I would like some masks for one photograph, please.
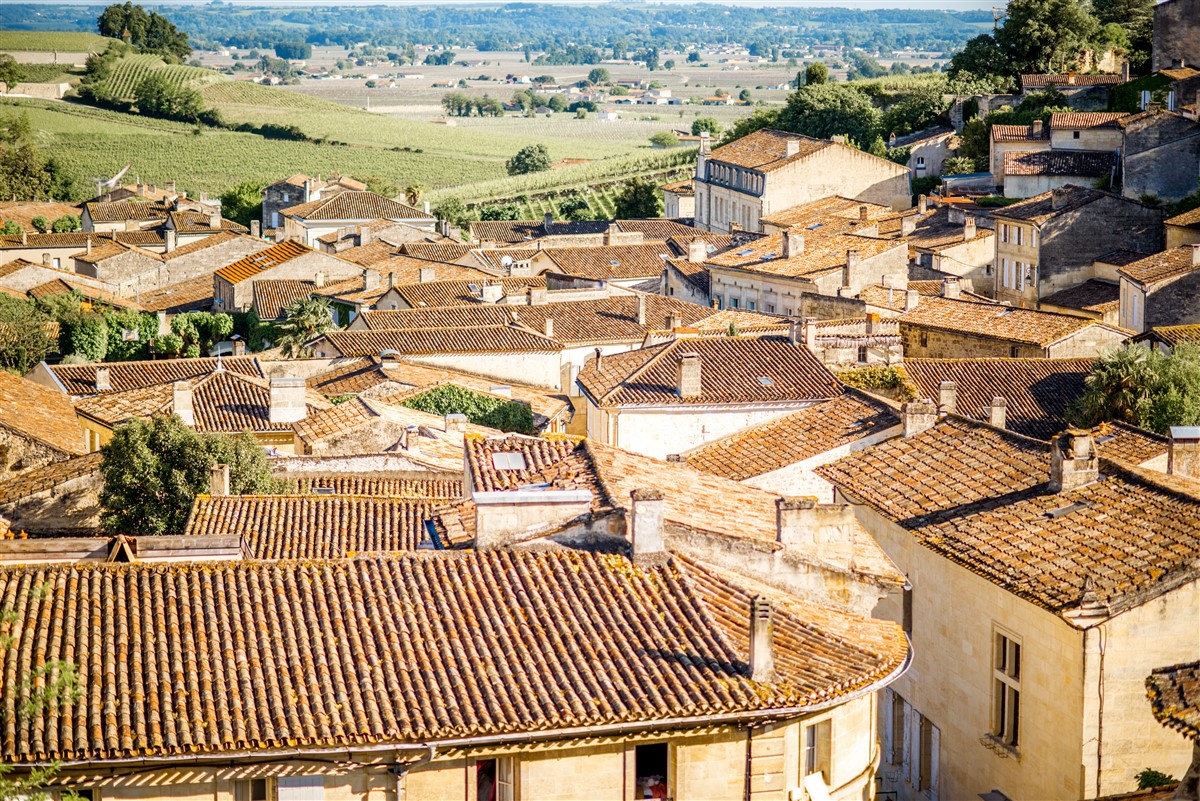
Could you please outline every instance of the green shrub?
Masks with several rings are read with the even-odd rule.
[[[106,357],[108,344],[108,326],[103,315],[92,313],[78,315],[72,319],[60,322],[60,347],[63,354],[77,354],[86,358],[90,361],[100,361]]]
[[[876,366],[852,369],[837,374],[838,378],[848,386],[879,393],[905,400],[911,400],[917,396],[902,370],[894,366]]]
[[[464,414],[471,423],[504,431],[528,434],[533,434],[533,418],[531,408],[526,404],[484,394],[452,384],[446,384],[404,401],[403,406],[441,416],[448,414]]]

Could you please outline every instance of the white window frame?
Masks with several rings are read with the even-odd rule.
[[[992,715],[991,736],[1005,747],[1015,750],[1020,746],[1020,701],[1022,674],[1023,647],[1022,640],[1010,631],[999,626],[994,626],[991,659]]]

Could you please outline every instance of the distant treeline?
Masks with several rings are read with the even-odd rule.
[[[232,46],[252,48],[304,45],[352,45],[363,41],[376,46],[399,47],[415,44],[469,47],[492,51],[528,48],[540,52],[558,52],[565,41],[578,48],[593,48],[620,55],[649,47],[674,48],[736,44],[752,46],[755,52],[782,54],[802,45],[815,43],[894,50],[908,47],[939,52],[958,50],[971,37],[991,29],[991,11],[946,11],[914,9],[780,8],[734,8],[710,5],[632,7],[606,4],[598,6],[511,4],[494,8],[450,6],[325,6],[317,8],[247,8],[231,3],[214,2],[195,6],[162,6],[158,10],[189,36],[195,46]],[[20,30],[96,30],[95,8],[88,6],[7,4],[0,5],[0,28]]]

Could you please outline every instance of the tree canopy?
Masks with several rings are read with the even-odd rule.
[[[531,144],[523,147],[507,162],[506,168],[509,175],[518,175],[544,171],[550,169],[552,163],[548,149],[544,144]]]
[[[843,84],[819,84],[801,88],[792,94],[776,120],[776,127],[813,137],[827,139],[836,135],[845,135],[856,142],[867,143],[872,141],[881,121],[881,114],[865,94],[850,86]]]
[[[1200,424],[1200,345],[1183,344],[1176,347],[1170,355],[1138,346],[1127,346],[1102,355],[1085,381],[1085,391],[1068,414],[1075,425],[1090,426],[1113,420],[1129,423],[1164,435],[1171,426]]]
[[[165,17],[156,12],[147,12],[142,6],[127,2],[106,7],[97,20],[99,34],[124,41],[143,52],[159,54],[167,59],[180,62],[185,60],[193,53],[187,35],[179,30]]]
[[[645,179],[636,178],[628,181],[624,184],[614,199],[614,215],[616,219],[647,219],[661,216],[662,210],[659,191],[655,183]]]

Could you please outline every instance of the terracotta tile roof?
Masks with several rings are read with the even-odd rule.
[[[0,570],[0,595],[23,599],[16,609],[21,659],[31,666],[62,658],[86,666],[80,673],[81,701],[66,714],[46,708],[25,726],[11,725],[0,754],[7,763],[213,755],[254,747],[263,750],[406,743],[626,723],[646,723],[687,715],[731,715],[811,705],[866,693],[903,667],[909,650],[898,624],[805,607],[774,592],[775,682],[749,680],[749,613],[752,597],[766,590],[678,557],[659,567],[638,567],[621,557],[575,552],[496,551],[410,554],[356,560],[63,566],[41,566]],[[94,620],[107,621],[102,631],[76,633]],[[16,693],[15,679],[0,680],[5,698]],[[119,714],[106,699],[123,697]]]
[[[686,257],[670,259],[667,263],[674,269],[689,283],[706,295],[711,292],[711,274],[709,268],[704,264],[689,261]]]
[[[1097,177],[1109,175],[1117,163],[1116,154],[1111,152],[1071,151],[1060,151],[1011,152],[1004,154],[1004,171],[1006,176],[1034,176]]]
[[[510,246],[493,248],[472,250],[470,254],[480,268],[498,275],[508,275],[512,262],[531,260],[541,249]]]
[[[749,272],[810,280],[841,269],[846,264],[848,251],[857,251],[862,259],[867,259],[897,248],[906,247],[903,243],[887,240],[840,234],[824,235],[805,229],[805,243],[803,253],[787,258],[782,257],[783,247],[782,234],[771,235],[709,257],[707,264],[717,267],[733,268]]]
[[[430,262],[405,255],[398,255],[369,265],[371,269],[385,275],[391,275],[395,285],[407,285],[421,283],[421,270],[433,270],[433,281],[441,282],[450,281],[464,281],[480,283],[486,280],[494,280],[493,276],[473,267],[436,262]]]
[[[694,190],[693,179],[686,179],[666,184],[659,187],[661,190],[670,192],[681,195],[694,195]]]
[[[161,255],[107,239],[93,246],[90,253],[85,250],[73,255],[73,260],[94,265],[99,264],[111,258],[124,255],[130,252],[140,253],[146,257],[161,261]]]
[[[276,476],[277,480],[283,481],[292,494],[325,494],[398,498],[429,499],[458,499],[463,497],[462,480],[406,478],[389,477],[384,475],[354,473],[300,474],[290,473]]]
[[[1050,444],[951,415],[917,436],[896,438],[815,469],[817,473],[851,496],[909,531],[917,542],[1032,603],[1059,614],[1097,605],[1113,612],[1144,602],[1147,597],[1175,586],[1182,573],[1194,572],[1200,544],[1193,533],[1200,510],[1200,482],[1101,460],[1101,480],[1059,493],[1049,490]]]
[[[253,300],[252,305],[261,320],[268,321],[280,319],[283,315],[283,309],[295,301],[308,298],[314,293],[315,285],[314,281],[282,279],[278,280],[258,280],[253,282],[252,287]]]
[[[1100,313],[1117,310],[1119,306],[1120,290],[1119,284],[1093,279],[1089,279],[1079,285],[1053,293],[1040,299],[1040,304]]]
[[[412,227],[389,219],[381,218],[364,223],[359,223],[351,227],[343,228],[329,233],[317,238],[317,241],[327,244],[334,244],[347,237],[356,238],[364,231],[375,233],[399,226]],[[381,244],[390,244],[384,240]],[[421,232],[427,234],[430,232]]]
[[[1073,87],[1106,86],[1118,85],[1122,83],[1120,74],[1063,74],[1021,74],[1021,83],[1023,89],[1043,88],[1053,83],[1058,89],[1068,89]]]
[[[1200,246],[1185,245],[1149,256],[1121,267],[1118,272],[1125,277],[1147,287],[1182,276],[1200,269]]]
[[[818,200],[785,209],[762,218],[762,222],[778,227],[788,228],[807,225],[830,218],[840,218],[850,222],[857,222],[861,220],[861,209],[866,208],[868,220],[875,220],[893,213],[889,207],[839,196],[830,196]]]
[[[76,292],[85,299],[89,301],[123,309],[142,310],[141,305],[132,300],[121,297],[105,290],[96,288],[80,282],[59,278],[50,281],[31,288],[27,293],[30,297],[39,300],[56,295]]]
[[[1010,307],[997,304],[939,298],[927,298],[916,308],[897,317],[902,329],[905,325],[914,326],[1031,345],[1046,347],[1090,325],[1099,325],[1096,321],[1078,316]]]
[[[1119,128],[1116,121],[1127,115],[1125,112],[1056,112],[1051,114],[1050,129],[1068,129]]]
[[[542,288],[546,286],[546,279],[542,277],[523,277],[519,278],[492,278],[472,280],[455,280],[420,283],[397,287],[397,291],[412,308],[478,305],[484,302],[481,297],[481,288],[486,284],[500,283],[503,288],[505,296],[525,294],[530,287]]]
[[[1172,347],[1180,344],[1191,343],[1200,343],[1200,324],[1190,324],[1175,326],[1160,326],[1152,328],[1151,333]]]
[[[362,554],[413,551],[427,538],[424,523],[436,506],[427,499],[378,498],[359,495],[235,495],[214,497],[201,495],[195,499],[184,534],[194,536],[240,536],[244,557],[255,559],[321,559],[354,557]]]
[[[191,279],[139,294],[138,301],[147,312],[165,311],[169,313],[178,313],[191,310],[206,310],[210,308],[214,293],[212,274],[204,274]]]
[[[90,474],[98,474],[103,455],[100,451],[47,464],[40,467],[24,471],[0,483],[0,505],[9,504],[22,499],[51,490],[68,481]]]
[[[343,356],[375,356],[386,350],[392,350],[404,355],[499,352],[557,352],[562,350],[561,344],[542,335],[511,325],[487,325],[473,328],[448,327],[362,331],[332,331],[325,335],[329,343]]]
[[[106,232],[80,232],[57,233],[26,233],[24,244],[21,235],[8,235],[0,236],[0,249],[49,248],[84,248],[89,240],[95,245],[112,241],[114,234]],[[139,245],[161,245],[164,241],[161,233],[153,230],[115,232],[120,243]]]
[[[957,386],[957,413],[976,420],[987,421],[992,400],[998,396],[1006,400],[1006,428],[1032,438],[1048,440],[1065,429],[1067,408],[1084,392],[1084,380],[1096,362],[1092,359],[990,358],[969,359],[906,359],[902,369],[920,397],[938,400],[941,381],[953,381]]]
[[[1155,719],[1162,725],[1180,732],[1190,739],[1200,741],[1200,662],[1191,662],[1155,669],[1146,680],[1146,687]]]
[[[107,223],[134,220],[138,221],[165,220],[171,208],[167,203],[143,202],[126,200],[110,202],[90,202],[84,204],[84,208],[93,222]]]
[[[790,344],[785,338],[767,337],[755,339],[716,337],[712,338],[683,339],[621,354],[604,355],[598,366],[595,356],[589,360],[579,375],[579,384],[600,406],[717,404],[810,401],[832,398],[842,393],[839,383],[817,358],[805,347]],[[701,367],[701,391],[697,396],[681,397],[677,388],[677,374],[681,357],[686,354],[698,354]]]
[[[1103,423],[1091,430],[1099,452],[1104,458],[1139,466],[1149,460],[1165,455],[1169,449],[1169,440],[1161,435],[1120,422]]]
[[[955,135],[955,129],[945,126],[935,126],[933,127],[896,137],[894,140],[889,140],[887,144],[888,148],[910,146],[920,142]]]
[[[1049,141],[1049,130],[1045,125],[1039,133],[1032,125],[1004,125],[996,124],[991,127],[990,137],[993,142],[1034,141]]]
[[[581,459],[585,458],[583,440],[563,436],[545,438],[511,434],[506,436],[489,438],[472,437],[465,440],[466,461],[475,492],[493,492],[518,489],[532,483],[551,483],[556,489],[585,488],[598,494],[600,490],[595,477]],[[522,467],[499,467],[493,456],[497,454],[520,454]],[[574,470],[560,468],[567,460],[575,461]],[[596,499],[597,506],[603,505],[603,499]]]
[[[626,245],[591,247],[548,248],[544,251],[557,266],[559,272],[569,275],[599,280],[623,280],[659,276],[663,269],[663,258],[673,256],[669,247],[664,243],[649,245]]]
[[[70,396],[82,396],[98,394],[95,385],[97,371],[102,368],[109,369],[111,391],[115,392],[201,377],[212,373],[219,363],[227,371],[258,377],[263,376],[257,359],[251,356],[217,358],[173,359],[69,365],[48,365],[50,371]]]
[[[1044,193],[1005,207],[995,209],[992,214],[997,218],[1034,222],[1039,224],[1061,214],[1071,212],[1110,195],[1099,190],[1069,185],[1059,190]],[[1054,199],[1056,191],[1061,199],[1060,205],[1056,208]]]
[[[1173,217],[1166,220],[1165,224],[1181,227],[1196,228],[1200,228],[1200,207]]]
[[[444,262],[449,263],[457,262],[471,252],[472,248],[468,244],[440,243],[407,243],[402,246],[403,253],[412,257],[428,261]]]
[[[296,241],[286,240],[254,254],[250,255],[217,269],[215,274],[232,284],[236,284],[303,255],[313,252],[312,249]]]
[[[683,453],[688,465],[703,472],[740,482],[798,463],[898,425],[899,417],[888,405],[865,394],[848,389],[844,394],[794,413],[749,428]]]
[[[651,218],[634,220],[617,220],[616,223],[621,231],[625,233],[639,232],[643,234],[646,241],[666,241],[673,237],[680,236],[687,237],[708,234],[705,230],[698,228],[691,224],[692,219]]]
[[[1096,801],[1170,801],[1173,797],[1178,786],[1177,781],[1164,786],[1100,797]]]
[[[401,251],[400,247],[382,240],[374,240],[369,243],[336,251],[336,255],[341,259],[366,266],[391,258]],[[337,242],[338,238],[336,232],[325,237],[320,237],[319,241]]]
[[[69,399],[62,393],[4,371],[0,371],[0,425],[24,437],[44,444],[55,450],[67,455],[78,455],[86,453],[83,433]]]
[[[316,221],[398,219],[422,219],[433,220],[433,216],[415,208],[369,191],[342,191],[330,197],[290,207],[282,211],[283,215],[300,219]]]
[[[914,214],[916,225],[912,232],[903,238],[909,246],[910,253],[925,252],[937,253],[949,248],[964,244],[965,225],[961,222],[952,222],[950,218],[950,207],[943,206],[929,212],[923,216]],[[975,241],[994,236],[994,231],[977,225],[975,231]],[[899,217],[894,233],[900,237]]]
[[[832,145],[830,141],[812,138],[792,133],[769,129],[762,129],[712,150],[708,161],[715,161],[767,173],[794,161],[803,159]],[[787,144],[789,140],[799,142],[799,149],[795,155],[787,156]]]
[[[178,232],[186,234],[193,233],[202,233],[214,231],[209,214],[195,211],[176,211],[169,214],[168,219],[170,223]],[[248,228],[234,221],[223,218],[219,218],[219,226],[216,230],[221,232],[248,233]]]
[[[170,261],[177,258],[206,250],[210,248],[232,242],[246,241],[247,237],[230,230],[224,230],[179,246],[170,252],[159,255],[165,261]],[[268,246],[264,241],[262,245],[264,249]]]
[[[64,202],[42,201],[13,201],[0,201],[0,219],[17,222],[24,229],[28,231],[33,230],[32,219],[38,216],[42,216],[51,221],[65,215],[79,215],[81,211],[80,205]]]

